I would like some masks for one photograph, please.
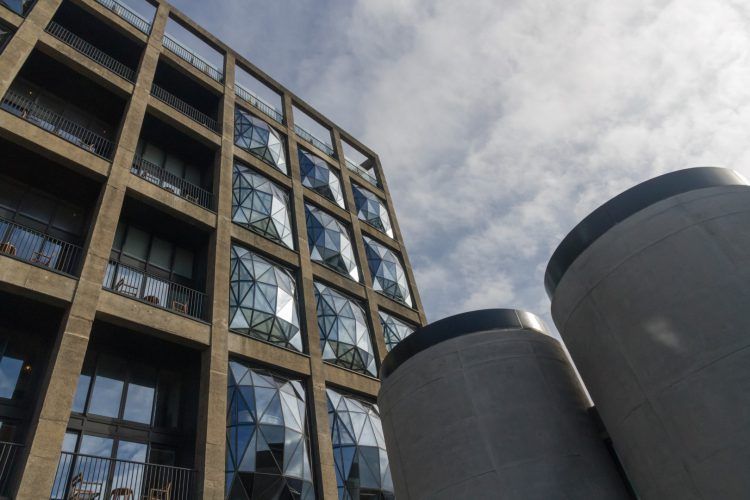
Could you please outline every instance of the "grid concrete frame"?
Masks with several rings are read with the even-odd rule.
[[[165,1],[155,1],[156,13],[147,34],[127,22],[102,0],[65,0],[88,12],[114,31],[145,46],[132,82],[124,79],[45,31],[64,0],[37,0],[24,18],[0,6],[0,21],[16,30],[0,54],[0,95],[5,95],[30,56],[37,50],[124,99],[126,103],[110,160],[102,158],[8,112],[0,109],[0,138],[40,154],[73,171],[97,180],[102,185],[87,233],[79,278],[75,278],[0,255],[0,289],[63,306],[65,311],[38,394],[36,407],[20,462],[17,499],[49,498],[94,320],[102,320],[201,351],[198,420],[194,466],[197,472],[197,498],[224,499],[228,362],[232,356],[291,374],[306,381],[316,496],[336,499],[337,491],[325,388],[332,387],[376,401],[380,380],[323,361],[320,349],[313,282],[321,281],[360,301],[365,309],[379,366],[387,352],[378,312],[384,311],[418,327],[427,323],[380,161],[375,153]],[[102,287],[118,222],[127,195],[209,234],[206,293],[210,301],[211,321],[200,321],[116,294]],[[240,244],[287,267],[296,275],[304,354],[228,331],[231,244]],[[216,151],[213,169],[214,210],[205,209],[130,173],[147,113]],[[293,251],[232,222],[232,170],[237,159],[288,190],[297,249]],[[357,283],[309,259],[304,203],[319,206],[349,226],[357,262],[364,278]],[[151,95],[159,61],[165,62],[220,99],[216,132],[195,122]],[[289,176],[236,146],[234,140],[234,114],[237,105],[284,136]],[[414,304],[411,308],[374,291],[362,235],[380,242],[401,256]],[[165,48],[162,40],[170,17],[225,56],[221,83]],[[297,143],[326,161],[341,179],[346,210],[301,184],[297,154]],[[249,73],[282,96],[283,124],[274,120],[236,96],[235,79],[236,67]],[[392,239],[357,218],[351,182],[359,182],[385,202],[394,228]],[[295,132],[295,106],[331,131],[334,154],[330,155]],[[369,157],[380,186],[369,185],[346,165],[342,139]]]

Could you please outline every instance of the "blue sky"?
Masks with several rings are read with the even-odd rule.
[[[580,219],[612,196],[634,184],[664,172],[700,165],[728,166],[750,175],[750,8],[745,2],[728,0],[540,0],[523,2],[514,0],[280,0],[270,1],[224,0],[220,2],[173,0],[173,4],[380,154],[429,320],[464,311],[489,307],[516,307],[538,313],[549,322],[549,303],[543,288],[543,271],[555,246]]]

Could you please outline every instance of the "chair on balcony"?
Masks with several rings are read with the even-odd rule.
[[[97,482],[85,481],[83,479],[83,473],[80,473],[75,476],[71,482],[70,492],[68,496],[68,500],[95,500],[99,498],[101,487],[101,483]]]
[[[150,488],[147,496],[144,496],[144,500],[171,500],[172,483],[168,482],[165,487],[161,488]]]
[[[176,300],[172,300],[172,308],[174,311],[182,313],[187,315],[188,313],[188,306],[186,302],[180,302]]]
[[[113,288],[116,291],[132,296],[138,296],[138,287],[130,285],[125,282],[125,278],[121,278],[115,285]]]
[[[31,262],[46,266],[49,266],[52,258],[52,256],[45,254],[41,252],[34,252],[32,256]]]
[[[11,256],[15,256],[16,254],[16,247],[12,244],[10,242],[7,242],[0,244],[0,252],[7,254]]]
[[[134,494],[132,489],[125,487],[114,488],[111,492],[111,496],[110,500],[134,500]]]

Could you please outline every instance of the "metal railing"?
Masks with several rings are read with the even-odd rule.
[[[62,452],[60,458],[50,496],[51,499],[93,499],[108,500],[112,499],[191,500],[195,498],[195,483],[196,473],[192,469],[170,466]]]
[[[2,101],[2,107],[8,111],[43,129],[55,134],[79,147],[105,159],[110,160],[114,151],[114,144],[109,140],[74,122],[36,103],[32,99],[8,90]]]
[[[57,23],[53,21],[47,27],[45,31],[93,61],[107,68],[130,82],[135,82],[135,71],[86,41],[76,35]]]
[[[145,19],[128,7],[114,0],[95,0],[100,4],[107,8],[140,31],[147,35],[150,34],[151,28],[151,23]]]
[[[235,94],[239,97],[253,106],[274,120],[280,123],[285,122],[282,114],[270,105],[248,90],[238,84],[235,84]]]
[[[379,188],[379,184],[376,176],[372,173],[366,169],[355,163],[351,160],[345,157],[345,161],[347,168],[355,173],[359,176],[373,185]]]
[[[14,466],[16,461],[16,457],[23,447],[23,445],[16,443],[4,442],[0,441],[0,496],[3,496],[12,498],[12,494],[9,490]]]
[[[163,36],[163,46],[179,57],[187,62],[206,75],[220,83],[223,83],[223,76],[222,72],[196,53],[189,49],[166,34]]]
[[[335,157],[335,153],[332,147],[314,136],[309,132],[298,125],[295,124],[294,129],[296,134],[300,137],[316,147],[331,157]]]
[[[152,86],[151,94],[158,99],[176,110],[187,116],[198,123],[217,133],[220,133],[218,122],[204,113],[165,90],[154,83]]]
[[[161,167],[158,166],[144,159],[139,156],[135,156],[131,170],[132,173],[141,177],[150,182],[191,202],[208,209],[213,209],[212,193],[183,179]]]
[[[144,272],[123,264],[114,260],[110,260],[105,276],[103,287],[115,292],[167,310],[202,320],[207,321],[209,310],[205,293],[190,288]]]
[[[71,276],[77,276],[83,252],[81,247],[55,238],[43,233],[10,221],[0,218],[0,254],[29,262],[29,263]]]

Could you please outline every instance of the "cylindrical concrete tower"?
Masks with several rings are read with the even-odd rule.
[[[603,500],[628,498],[625,487],[587,412],[587,399],[558,341],[547,335],[541,321],[534,315],[516,310],[494,309],[466,313],[441,320],[418,330],[398,344],[385,359],[381,372],[383,382],[378,400],[397,498],[401,500],[434,499],[496,499],[519,500],[592,499]]]
[[[615,197],[588,216],[562,241],[549,262],[544,282],[552,301],[552,316],[611,437],[616,451],[638,495],[643,499],[750,499],[750,268],[750,188],[740,174],[721,168],[694,168],[667,174],[643,183]]]

